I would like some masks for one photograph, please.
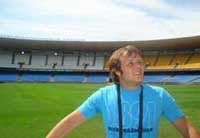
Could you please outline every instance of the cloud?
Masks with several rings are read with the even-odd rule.
[[[37,0],[32,1],[16,0],[11,3],[4,3],[4,10],[0,14],[0,21],[1,27],[0,34],[14,34],[24,36],[59,38],[63,39],[66,38],[90,40],[92,41],[99,40],[107,41],[110,40],[136,40],[157,39],[179,37],[194,35],[200,35],[200,30],[198,26],[200,19],[198,19],[200,12],[197,10],[186,10],[173,3],[170,3],[164,0],[125,0],[127,1],[119,0],[67,0],[45,0],[41,1]],[[19,9],[14,4],[21,5]],[[8,10],[9,8],[13,8],[13,10]],[[187,8],[192,8],[192,6]]]

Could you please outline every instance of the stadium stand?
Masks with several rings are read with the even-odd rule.
[[[51,77],[50,73],[44,72],[46,73],[42,72],[25,72],[21,74],[19,79],[21,80],[19,81],[24,81],[28,82],[26,81],[31,82],[48,82],[52,79],[50,79]]]
[[[167,75],[163,74],[149,74],[148,76],[148,74],[144,76],[144,82],[149,82],[153,83],[160,82],[164,82],[168,77],[169,79],[170,75],[165,74]]]
[[[194,80],[192,80],[192,83],[200,83],[200,77],[198,77]]]
[[[180,75],[176,75],[167,80],[166,82],[172,82],[177,83],[175,82],[183,83],[187,83],[191,82],[197,78],[200,77],[199,75],[190,75],[182,74]]]
[[[196,64],[200,62],[200,53],[194,53],[190,60],[189,60],[187,64]]]
[[[30,67],[33,68],[39,68],[44,66],[45,64],[45,60],[46,56],[42,53],[33,53],[32,55],[32,59]]]
[[[9,72],[5,71],[6,72],[0,72],[0,80],[1,82],[6,81],[6,82],[9,81],[17,81],[17,73],[13,72]]]
[[[62,64],[62,56],[58,55],[48,55],[47,65],[50,66],[52,66],[52,68],[55,68],[55,66],[61,66]]]
[[[87,82],[91,82],[89,83],[96,82],[94,83],[103,82],[108,82],[108,73],[102,73],[104,72],[100,73],[89,73],[87,76]]]
[[[150,67],[155,65],[156,57],[155,55],[145,55],[144,58],[144,62],[146,66],[146,68]]]
[[[109,56],[105,56],[104,64],[104,68],[103,66],[104,70],[109,70],[108,62],[109,60]]]
[[[177,69],[179,65],[183,65],[186,64],[187,59],[189,58],[190,54],[176,54],[175,58],[172,62],[171,64],[175,66],[177,66]]]
[[[27,54],[15,53],[15,57],[14,64],[24,63],[22,64],[27,65],[29,65],[29,59],[30,61],[29,57],[30,59],[30,54]]]
[[[55,81],[60,82],[84,82],[85,76],[83,73],[79,72],[68,72],[64,73],[59,73],[55,74],[54,79]]]
[[[72,54],[65,54],[64,57],[63,66],[68,69],[77,69],[78,60],[79,56],[80,55],[76,54],[70,53]]]
[[[170,62],[171,61],[173,56],[171,55],[160,55],[156,64],[156,66],[168,66]]]
[[[91,70],[98,70],[102,71],[103,70],[104,60],[104,56],[103,55],[99,55],[95,57],[94,64],[92,66],[88,66],[88,69]]]
[[[16,65],[12,64],[13,61],[12,56],[12,52],[3,50],[0,50],[0,67],[6,67],[4,68],[8,67],[6,68],[13,67],[18,67]]]
[[[143,41],[137,42],[132,41],[108,42],[65,41],[43,40],[31,40],[12,38],[0,38],[0,82],[7,81],[50,82],[106,82],[109,80],[108,67],[108,59],[114,49],[127,45],[136,45],[144,51],[145,75],[144,82],[161,83],[196,83],[200,82],[200,51],[198,46],[200,43],[200,35],[195,37],[191,37],[178,39]]]

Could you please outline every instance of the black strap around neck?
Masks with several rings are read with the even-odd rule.
[[[123,138],[123,126],[122,117],[123,119],[122,112],[121,99],[120,95],[121,95],[120,89],[120,85],[118,83],[117,86],[117,94],[118,106],[118,110],[119,126],[119,138]],[[138,138],[142,138],[143,125],[142,121],[143,123],[143,87],[141,84],[141,90],[139,100],[139,119],[138,134]]]
[[[138,133],[138,138],[142,138],[143,124],[143,86],[141,85],[140,99],[139,102],[139,120]]]
[[[117,84],[117,93],[118,107],[118,112],[119,126],[119,138],[122,138],[123,134],[123,129],[122,126],[123,128],[122,123],[123,123],[122,120],[122,112],[121,101],[120,92],[121,94],[120,90],[120,86],[121,85]]]

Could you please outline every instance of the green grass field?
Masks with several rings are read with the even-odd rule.
[[[66,115],[78,107],[89,95],[100,87],[104,86],[106,84],[92,84],[58,83],[0,83],[0,138],[44,138],[50,129],[61,119]],[[163,85],[175,98],[178,104],[184,112],[189,118],[189,119],[200,131],[200,86],[196,85]],[[97,116],[90,120],[85,123],[74,130],[69,134],[68,138],[105,138],[105,134],[101,118],[98,114]],[[172,126],[163,118],[161,121],[159,132],[159,138],[179,138],[180,136]]]

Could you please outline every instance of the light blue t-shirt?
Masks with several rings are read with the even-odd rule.
[[[145,84],[141,84],[143,85],[143,138],[157,138],[157,134],[159,121],[162,115],[166,117],[170,122],[172,122],[179,118],[184,116],[180,109],[177,106],[172,96],[164,89],[160,87]],[[107,138],[115,138],[119,137],[118,126],[119,128],[118,119],[118,113],[117,92],[116,85],[114,84],[100,89],[91,95],[78,109],[86,118],[90,118],[96,114],[99,113],[102,115],[107,136]],[[123,123],[123,138],[137,138],[138,136],[139,111],[139,97],[141,90],[141,86],[133,90],[128,90],[121,87],[121,96]]]

